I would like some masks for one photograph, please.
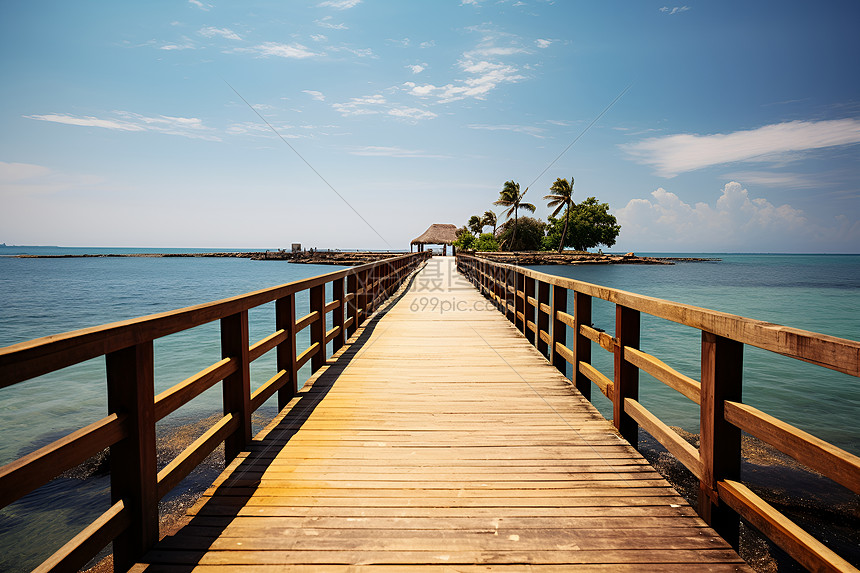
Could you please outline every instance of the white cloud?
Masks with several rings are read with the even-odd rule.
[[[88,116],[76,116],[65,114],[48,114],[24,116],[25,118],[76,126],[87,127],[95,127],[118,131],[140,132],[147,131],[206,140],[218,141],[221,139],[213,134],[213,130],[205,126],[200,119],[168,116],[145,116],[136,113],[124,111],[117,111],[114,118],[100,118]]]
[[[206,4],[202,2],[199,0],[188,0],[189,4],[193,5],[200,9],[205,11],[209,11],[213,6],[210,4]]]
[[[331,22],[332,18],[331,16],[327,16],[319,20],[314,21],[318,26],[323,27],[328,29],[339,30],[345,30],[349,28],[343,23],[337,24]]]
[[[786,154],[843,145],[860,143],[860,120],[852,119],[819,121],[795,121],[764,126],[758,129],[710,135],[680,134],[646,139],[636,143],[620,145],[637,162],[654,166],[658,175],[672,177],[681,173],[721,164],[743,161],[771,161]]]
[[[353,155],[376,157],[409,158],[433,158],[438,159],[447,157],[442,155],[429,154],[423,151],[405,149],[397,147],[371,146],[367,146],[348,152]]]
[[[323,34],[313,34],[309,37],[316,42],[322,42],[327,40],[329,38]]]
[[[303,93],[305,93],[311,96],[314,100],[319,101],[324,101],[325,97],[323,93],[318,91],[312,90],[303,90]]]
[[[411,70],[413,74],[419,74],[425,70],[427,65],[426,63],[424,64],[415,64],[406,66],[407,68]]]
[[[320,55],[310,50],[306,46],[297,43],[289,44],[285,44],[273,42],[266,42],[252,48],[238,50],[241,51],[247,51],[254,52],[264,57],[272,56],[291,59],[302,59]]]
[[[547,39],[538,39],[534,41],[538,48],[544,49],[549,47],[554,41],[555,40]]]
[[[537,138],[543,138],[544,129],[532,126],[512,125],[490,125],[472,124],[467,127],[473,129],[493,131],[509,131],[527,134]]]
[[[672,15],[690,10],[689,6],[683,5],[685,6],[678,6],[670,8],[668,6],[664,6],[659,9],[660,12]]]
[[[318,7],[326,7],[333,8],[339,10],[344,10],[352,8],[361,3],[362,0],[326,0],[318,5]]]
[[[206,27],[201,29],[198,33],[208,38],[217,37],[215,36],[222,37],[229,40],[240,40],[242,39],[238,34],[227,28]]]
[[[725,185],[714,205],[703,202],[690,205],[675,194],[660,188],[651,193],[651,199],[633,199],[615,213],[622,228],[622,236],[626,244],[649,245],[648,249],[664,249],[682,251],[708,250],[713,251],[738,250],[785,250],[780,244],[811,232],[804,212],[787,205],[776,206],[763,198],[753,198],[740,183],[732,181]]]

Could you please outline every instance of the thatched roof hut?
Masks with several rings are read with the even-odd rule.
[[[447,252],[447,245],[451,245],[456,238],[456,233],[457,229],[456,225],[450,224],[432,224],[423,234],[411,241],[410,246],[410,252],[413,245],[418,245],[419,252],[424,250],[424,244],[444,245],[443,252]]]

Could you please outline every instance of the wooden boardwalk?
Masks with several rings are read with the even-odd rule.
[[[524,337],[467,282],[457,277],[452,258],[436,257],[355,336],[352,343],[336,354],[282,414],[231,464],[190,513],[184,528],[156,544],[134,571],[276,571],[427,570],[450,571],[566,571],[573,568],[602,571],[726,571],[751,570],[639,454],[616,435],[614,429]]]

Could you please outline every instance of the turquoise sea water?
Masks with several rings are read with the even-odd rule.
[[[329,272],[339,268],[233,258],[109,258],[21,259],[0,256],[0,347],[42,336],[202,303]],[[536,269],[589,282],[847,338],[860,340],[860,255],[703,255],[723,258],[719,263],[680,263],[673,266],[545,266]],[[860,380],[753,348],[745,349],[744,401],[856,454],[860,454]],[[104,360],[97,359],[0,391],[0,464],[4,464],[106,415]],[[74,479],[60,479],[0,511],[0,570],[29,570],[108,507],[108,482],[104,477],[78,484]],[[155,350],[156,393],[165,389],[220,359],[219,324],[214,323],[156,341]],[[642,348],[690,376],[699,379],[700,332],[643,315]],[[668,424],[698,430],[698,409],[685,398],[642,373],[640,385],[642,402]],[[221,411],[221,392],[217,385],[158,424],[160,433]],[[252,342],[274,331],[274,307],[267,305],[249,313]],[[274,356],[267,355],[252,364],[252,388],[264,383],[275,371]],[[615,327],[613,305],[594,301],[593,323],[611,333]],[[593,353],[595,366],[611,377],[611,356],[595,346]],[[595,389],[593,401],[605,413],[611,411],[607,402]],[[297,315],[307,313],[307,298],[299,297]],[[271,400],[263,410],[270,417],[276,409]],[[79,254],[60,249],[37,254]],[[307,331],[298,342],[300,351],[307,346]],[[151,248],[132,252],[155,252]],[[100,252],[129,252],[125,249]]]

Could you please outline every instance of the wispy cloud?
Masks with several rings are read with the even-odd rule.
[[[262,57],[277,57],[291,59],[301,59],[313,57],[321,55],[298,43],[286,44],[274,42],[266,42],[250,48],[237,48],[232,51],[237,52],[254,53]]]
[[[339,10],[344,10],[352,8],[361,3],[362,0],[327,0],[317,5],[320,7],[324,7],[333,8]]]
[[[555,40],[547,39],[536,39],[535,43],[537,47],[543,49],[547,48],[555,42]]]
[[[159,47],[160,50],[172,51],[177,50],[182,50],[195,49],[197,47],[191,39],[183,36],[183,43],[171,43],[165,44]]]
[[[334,30],[345,30],[349,28],[343,23],[333,23],[331,15],[325,17],[315,21],[316,24],[321,27]]]
[[[419,74],[425,70],[427,65],[428,64],[424,63],[422,64],[416,64],[405,66],[408,67],[406,68],[411,70],[413,74]]]
[[[220,37],[230,40],[243,40],[240,36],[228,28],[205,27],[198,31],[199,34],[207,38]]]
[[[646,139],[636,143],[620,145],[637,162],[654,166],[658,175],[672,177],[678,174],[721,164],[744,161],[771,161],[791,153],[801,153],[809,150],[860,143],[860,120],[851,119],[817,121],[795,121],[764,126],[758,129],[711,135],[680,134]]]
[[[426,110],[413,107],[393,107],[387,111],[388,115],[398,118],[418,121],[419,120],[432,119],[438,116],[436,113]]]
[[[368,96],[351,98],[348,102],[332,104],[332,107],[342,115],[346,117],[351,116],[377,114],[382,112],[381,106],[387,103],[385,97],[379,94]]]
[[[213,133],[213,129],[206,127],[200,119],[168,116],[148,116],[126,111],[113,112],[114,118],[100,118],[89,116],[77,116],[65,114],[53,114],[29,115],[24,117],[30,119],[83,127],[95,127],[117,131],[138,132],[153,132],[207,140],[220,141],[219,137]]]
[[[682,6],[678,6],[672,7],[664,6],[659,9],[660,12],[670,15],[672,15],[684,12],[690,10],[689,6],[684,5]]]
[[[406,82],[402,85],[412,95],[424,98],[429,97],[436,97],[439,103],[448,103],[469,98],[484,99],[488,93],[503,83],[512,83],[525,78],[515,66],[487,61],[477,61],[465,60],[458,63],[458,67],[470,76],[466,79],[440,86],[430,84],[418,85],[413,82]]]
[[[323,93],[318,91],[312,90],[302,90],[304,94],[305,93],[311,96],[314,100],[319,101],[325,101],[325,97]]]
[[[370,146],[367,146],[348,152],[353,155],[375,157],[408,158],[429,158],[440,159],[445,158],[448,156],[427,153],[421,150],[415,150],[405,149],[398,147]]]
[[[0,161],[0,196],[41,194],[67,191],[84,186],[91,186],[104,182],[101,177],[89,175],[59,173],[52,169],[41,165]]]
[[[414,121],[430,119],[437,117],[435,113],[428,110],[407,106],[398,105],[390,102],[381,94],[352,98],[348,102],[331,104],[334,109],[345,117],[368,115],[387,115],[401,120]]]
[[[749,171],[737,171],[725,175],[726,178],[741,182],[745,184],[749,184],[766,187],[782,188],[786,189],[820,188],[824,183],[819,175],[815,177],[804,174],[787,172]]]
[[[209,11],[213,6],[210,4],[206,4],[202,2],[199,0],[188,0],[188,3],[204,11]]]
[[[471,129],[494,131],[508,131],[527,134],[537,138],[544,138],[543,134],[545,131],[544,129],[532,126],[512,125],[490,125],[472,124],[467,127]]]

